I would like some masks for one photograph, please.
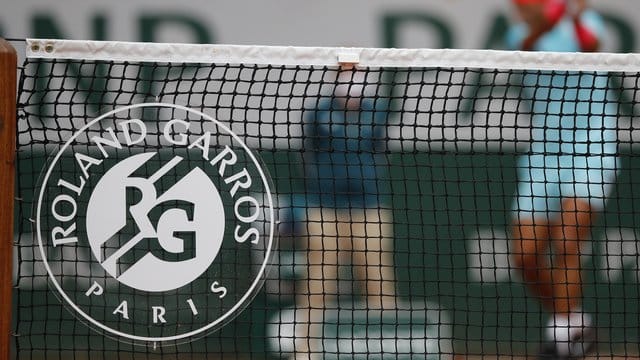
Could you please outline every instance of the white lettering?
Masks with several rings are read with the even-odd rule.
[[[129,320],[128,311],[128,305],[127,301],[122,301],[122,303],[117,307],[113,313],[114,315],[117,314],[121,314],[122,318]]]
[[[75,200],[71,196],[64,194],[59,194],[53,201],[51,208],[54,218],[58,221],[62,222],[66,222],[71,220],[76,216],[77,206]],[[66,215],[61,214],[58,209],[58,204],[63,201],[69,204],[71,208],[70,213]]]
[[[254,228],[250,228],[240,236],[239,232],[241,228],[240,225],[237,225],[234,234],[235,241],[239,243],[243,243],[247,241],[249,237],[253,236],[253,239],[251,241],[252,244],[257,244],[259,241],[259,232],[258,230]]]
[[[219,175],[223,176],[227,165],[232,165],[236,164],[237,160],[237,156],[229,146],[225,146],[225,149],[216,156],[210,163],[210,164],[215,166],[218,162],[221,162],[218,171]],[[227,157],[229,158],[224,158]]]
[[[192,299],[188,299],[187,302],[188,303],[193,314],[194,315],[198,315],[198,312]]]
[[[168,122],[164,128],[163,134],[165,138],[169,143],[177,145],[187,145],[187,135],[183,132],[178,132],[179,137],[177,139],[171,136],[171,133],[176,131],[174,129],[174,124],[179,124],[184,126],[184,131],[187,131],[189,128],[189,123],[183,120],[177,119],[173,119]]]
[[[227,293],[227,291],[226,287],[220,286],[220,284],[216,281],[214,281],[211,286],[211,292],[215,294],[219,294],[220,292],[219,298],[221,299],[225,297]]]
[[[84,154],[79,153],[75,153],[76,162],[77,162],[81,169],[85,178],[89,178],[89,175],[87,171],[92,165],[97,165],[101,164],[102,160],[99,160]]]
[[[192,143],[188,146],[188,149],[193,149],[194,147],[198,148],[202,150],[202,155],[204,159],[209,160],[209,155],[208,155],[210,144],[210,139],[211,135],[210,132],[206,132],[206,133],[198,138]]]
[[[141,142],[145,139],[147,133],[145,124],[142,120],[138,119],[132,119],[118,123],[120,127],[123,132],[123,135],[128,146],[134,145]],[[139,136],[135,139],[133,138],[131,132],[132,128],[130,128],[128,124],[137,125],[139,134],[133,134]]]
[[[96,145],[102,153],[105,158],[108,158],[108,152],[104,149],[103,145],[107,145],[114,148],[122,149],[122,146],[115,133],[113,129],[110,127],[106,129],[110,135],[112,139],[106,139],[101,137],[95,136],[90,139],[96,144]]]
[[[235,174],[230,177],[225,179],[226,184],[234,183],[230,192],[231,196],[235,196],[236,193],[239,188],[248,189],[252,183],[250,175],[246,169],[247,168],[243,168],[239,173]],[[239,180],[244,179],[244,182]]]
[[[238,219],[244,223],[250,223],[256,220],[259,216],[259,212],[260,206],[258,202],[255,198],[248,196],[244,196],[240,198],[235,202],[234,211],[235,215]],[[250,216],[244,216],[240,214],[239,207],[245,203],[250,203],[249,210]],[[253,213],[251,213],[252,209],[254,209]]]
[[[71,184],[63,179],[59,179],[58,184],[58,185],[74,192],[78,195],[80,195],[83,189],[86,182],[84,178],[80,177],[80,185],[78,186]]]
[[[156,324],[159,322],[164,323],[166,323],[166,320],[164,318],[165,312],[166,314],[166,310],[164,307],[160,306],[154,306],[152,307],[153,319],[153,323]]]
[[[95,295],[98,296],[102,295],[104,291],[103,287],[96,282],[94,280],[94,282],[90,288],[89,288],[85,294],[85,296]]]
[[[77,224],[73,223],[66,229],[60,226],[54,227],[51,233],[52,240],[54,248],[55,246],[76,242],[78,242],[78,237],[68,237],[76,229],[76,225]],[[63,237],[58,237],[59,234]]]

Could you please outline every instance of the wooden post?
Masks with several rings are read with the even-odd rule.
[[[0,360],[8,360],[10,356],[11,342],[10,338],[12,325],[12,289],[13,285],[12,274],[14,231],[14,201],[16,141],[16,99],[17,55],[15,50],[5,39],[0,39]]]

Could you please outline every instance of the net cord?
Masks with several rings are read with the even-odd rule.
[[[26,39],[26,54],[28,58],[93,60],[133,62],[226,63],[247,63],[263,65],[312,66],[338,66],[342,64],[354,64],[361,67],[402,67],[489,68],[498,69],[576,71],[639,72],[640,68],[640,54],[531,52],[491,50],[449,49],[397,49],[326,47],[262,46],[125,42],[42,39]]]

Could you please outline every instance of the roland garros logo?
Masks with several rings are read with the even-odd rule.
[[[120,108],[98,117],[72,135],[51,160],[41,181],[36,209],[36,231],[43,262],[55,291],[76,317],[103,333],[135,342],[180,341],[215,330],[233,318],[248,304],[261,285],[274,241],[274,211],[268,176],[256,155],[230,129],[206,114],[173,104],[147,103]]]

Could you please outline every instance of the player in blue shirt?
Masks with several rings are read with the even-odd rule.
[[[523,74],[523,94],[531,103],[531,147],[527,155],[522,156],[518,164],[518,187],[514,206],[513,245],[514,260],[530,289],[542,302],[551,315],[545,334],[548,343],[541,354],[546,358],[570,358],[581,357],[593,343],[594,332],[591,315],[581,312],[582,296],[581,249],[588,238],[597,213],[603,210],[606,198],[616,178],[618,166],[617,147],[617,108],[608,91],[607,73],[579,72],[530,71]],[[584,0],[513,0],[523,21],[508,32],[507,41],[513,49],[563,52],[596,51],[604,31],[603,19],[594,11],[587,8]],[[554,253],[551,261],[548,254],[549,248]]]
[[[341,70],[332,96],[323,96],[307,105],[304,116],[305,153],[304,158],[307,206],[306,235],[308,266],[308,278],[304,281],[296,301],[298,309],[309,309],[306,313],[296,317],[310,327],[295,332],[298,338],[295,351],[301,354],[319,351],[306,337],[312,339],[321,336],[323,313],[338,296],[338,265],[350,264],[354,288],[362,290],[368,308],[395,308],[395,292],[393,262],[392,225],[392,211],[383,206],[383,196],[389,196],[384,184],[387,165],[385,138],[388,112],[385,99],[365,97],[364,91],[367,81],[365,71]]]
[[[387,116],[387,112],[380,99],[362,98],[362,84],[339,84],[334,96],[320,99],[305,115],[306,158],[305,164],[306,186],[307,192],[316,196],[311,198],[317,207],[325,207],[343,209],[351,209],[378,208],[380,200],[379,175],[386,173],[387,164],[384,152]]]

